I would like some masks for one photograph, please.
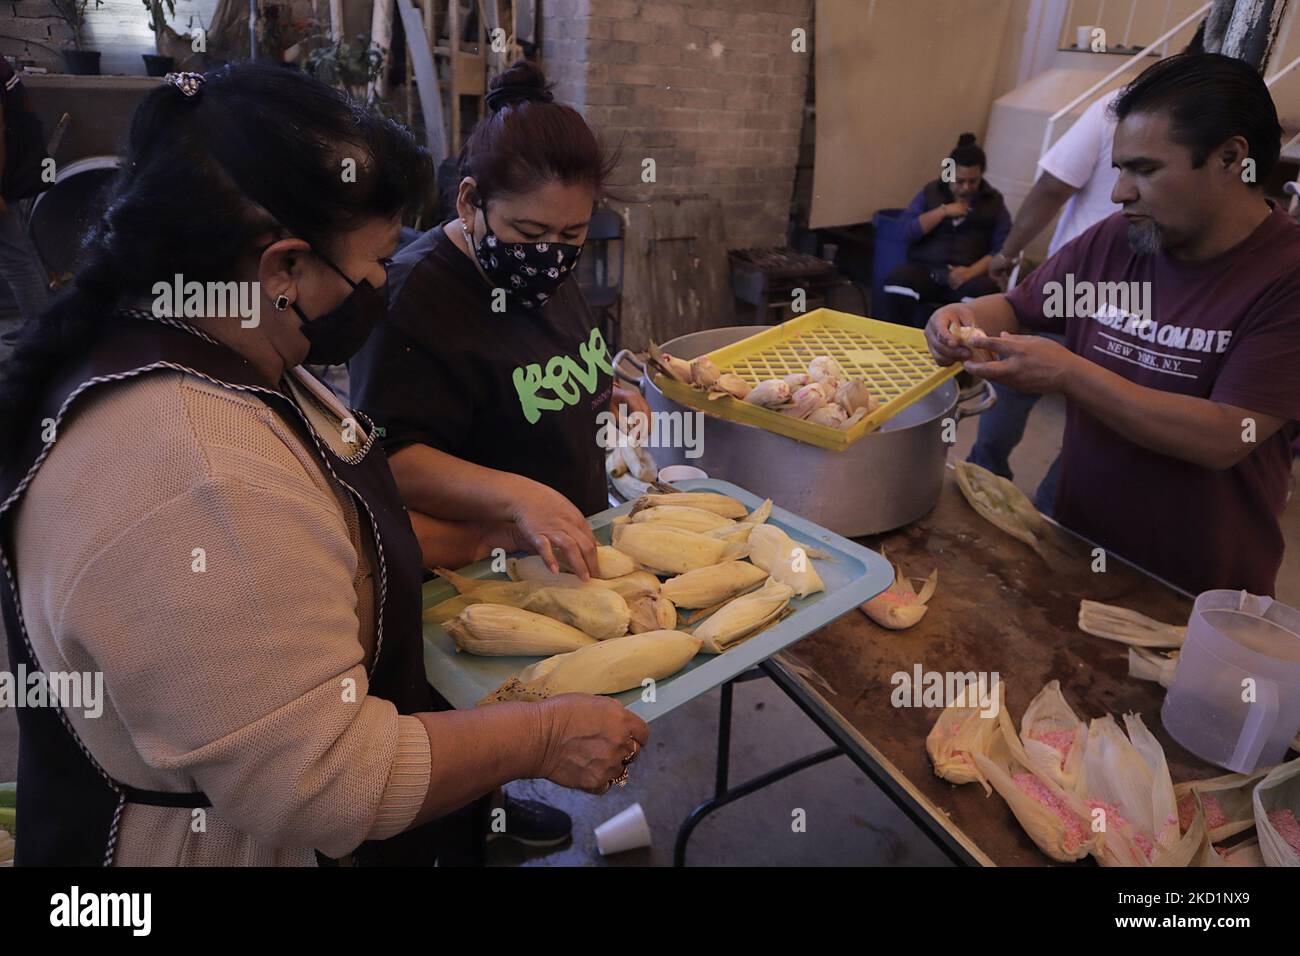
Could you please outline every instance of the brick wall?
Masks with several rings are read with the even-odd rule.
[[[62,63],[58,50],[71,45],[72,33],[68,25],[55,14],[54,5],[48,0],[3,0],[0,4],[0,54],[27,60],[52,70],[62,69]]]
[[[784,244],[811,63],[811,0],[541,0],[542,60],[555,83],[557,98],[578,107],[611,144],[622,146],[622,160],[614,178],[624,193],[643,201],[680,195],[707,195],[721,201],[725,242],[730,247]],[[791,32],[798,27],[808,31],[806,53],[793,53]],[[642,183],[643,160],[654,159],[656,182]]]

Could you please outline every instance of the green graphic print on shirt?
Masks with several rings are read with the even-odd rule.
[[[580,386],[590,395],[596,391],[600,370],[612,376],[614,370],[608,358],[606,344],[599,329],[592,329],[588,341],[580,345],[579,354],[584,367],[568,355],[555,356],[547,361],[544,374],[540,363],[514,368],[512,378],[525,418],[531,424],[537,424],[543,411],[554,411],[576,404],[582,397]],[[540,394],[541,390],[547,390],[557,397]]]

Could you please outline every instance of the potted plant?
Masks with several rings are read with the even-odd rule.
[[[367,97],[367,86],[379,76],[385,57],[385,51],[372,46],[369,37],[364,34],[357,34],[355,47],[343,40],[314,49],[307,56],[303,67],[305,71],[324,82],[346,91],[355,99],[364,101]]]
[[[156,53],[142,54],[147,74],[151,76],[164,76],[175,68],[175,57],[163,53],[163,44],[170,31],[166,17],[175,15],[175,0],[141,0],[149,17],[149,29],[154,33]]]
[[[83,49],[84,38],[83,33],[85,13],[92,0],[51,0],[57,16],[67,24],[72,32],[73,49],[64,48],[62,52],[68,72],[77,75],[98,75],[100,71],[100,51]],[[96,9],[102,5],[102,0],[93,0]]]

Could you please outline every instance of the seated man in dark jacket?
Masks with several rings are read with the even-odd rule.
[[[963,133],[945,165],[950,176],[931,180],[916,196],[905,210],[904,229],[910,244],[908,262],[893,269],[884,280],[885,301],[879,317],[898,324],[923,327],[928,316],[923,310],[923,305],[945,304],[1000,291],[996,283],[987,274],[991,256],[1000,250],[1013,222],[1000,193],[983,179],[987,159],[972,133]]]

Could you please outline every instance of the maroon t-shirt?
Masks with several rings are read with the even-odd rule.
[[[1195,263],[1180,262],[1164,254],[1137,255],[1128,246],[1126,219],[1116,213],[1067,244],[1007,296],[1022,326],[1064,334],[1073,352],[1141,386],[1199,397],[1287,420],[1287,424],[1231,469],[1215,471],[1144,449],[1069,402],[1055,515],[1063,525],[1192,593],[1217,588],[1243,588],[1258,594],[1273,594],[1284,547],[1279,518],[1286,502],[1292,459],[1291,443],[1300,432],[1300,227],[1276,208],[1248,238],[1221,256]],[[1114,286],[1089,288],[1078,283],[1151,283],[1147,286]]]

